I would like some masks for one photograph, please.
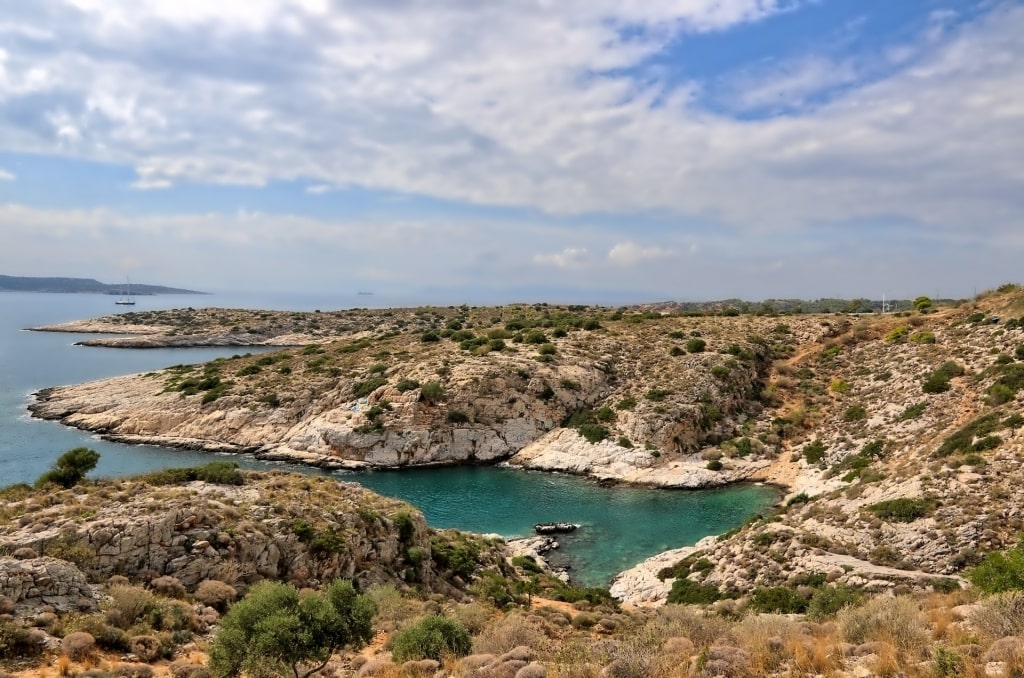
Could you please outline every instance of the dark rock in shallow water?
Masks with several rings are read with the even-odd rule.
[[[534,525],[534,530],[539,534],[543,535],[574,532],[579,526],[578,524],[563,522],[557,523],[539,523]]]

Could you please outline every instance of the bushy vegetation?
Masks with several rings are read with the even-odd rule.
[[[933,394],[944,393],[950,389],[950,383],[951,379],[965,374],[965,370],[963,366],[953,361],[947,361],[927,375],[922,385],[923,392],[927,394]]]
[[[88,472],[95,468],[100,458],[99,452],[83,447],[79,447],[67,451],[60,456],[48,471],[42,474],[36,481],[36,487],[40,488],[50,484],[58,485],[64,488],[70,488],[82,481]]]
[[[392,644],[393,659],[398,662],[425,659],[443,660],[450,657],[465,657],[472,651],[472,638],[464,625],[456,620],[437,615],[433,615],[425,618],[395,634]]]
[[[993,552],[986,555],[978,565],[966,572],[966,577],[973,584],[988,593],[994,593],[1017,590],[1024,590],[1024,537],[1014,547],[1003,552]]]
[[[349,581],[337,580],[322,592],[299,592],[294,586],[269,581],[256,584],[244,599],[233,606],[221,621],[221,628],[210,650],[210,668],[215,676],[222,678],[234,677],[244,673],[251,676],[286,675],[305,678],[322,670],[334,652],[346,646],[361,647],[373,637],[372,620],[376,610],[371,598],[357,594]]]
[[[886,500],[869,505],[867,509],[883,520],[898,522],[910,522],[926,516],[934,510],[937,504],[936,500],[929,498],[899,498],[890,500]]]
[[[224,461],[215,461],[200,467],[182,468],[175,468],[152,472],[141,476],[141,480],[147,484],[156,486],[169,485],[178,485],[194,481],[201,481],[215,484],[230,485],[243,485],[245,481],[244,474],[240,471],[237,463]]]

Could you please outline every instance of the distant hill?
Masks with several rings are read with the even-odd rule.
[[[40,292],[55,293],[87,293],[116,295],[124,293],[124,284],[108,284],[92,279],[61,277],[25,277],[0,275],[0,291]],[[154,285],[131,283],[131,295],[184,294],[206,294],[198,291]]]

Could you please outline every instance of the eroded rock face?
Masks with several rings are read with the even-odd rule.
[[[341,577],[369,586],[376,583],[415,584],[430,590],[449,590],[431,561],[431,540],[422,514],[401,502],[380,497],[356,484],[284,474],[250,474],[242,487],[194,482],[183,486],[151,487],[135,481],[111,481],[111,485],[90,489],[104,496],[68,490],[66,499],[49,507],[38,507],[23,527],[8,526],[0,536],[0,544],[11,550],[26,547],[76,560],[77,566],[56,558],[4,559],[0,585],[13,601],[29,598],[72,599],[91,596],[86,580],[103,581],[116,574],[145,579],[169,574],[190,590],[206,579],[250,583],[264,577],[312,586]],[[82,513],[99,501],[104,505],[96,517],[82,519]]]
[[[92,609],[96,607],[95,597],[84,573],[70,562],[49,557],[22,559],[0,557],[0,597],[8,598],[18,607],[36,608],[45,605],[49,605],[62,612],[85,609]]]
[[[679,487],[720,485],[748,476],[765,457],[761,448],[728,466],[723,473],[705,471],[702,450],[735,436],[740,426],[761,410],[755,396],[772,357],[772,346],[759,336],[773,333],[780,345],[825,332],[814,319],[794,319],[786,335],[777,334],[775,319],[759,318],[724,323],[717,319],[679,319],[610,325],[608,331],[577,331],[548,338],[554,354],[538,355],[537,345],[508,343],[503,350],[466,351],[453,341],[423,343],[410,334],[372,341],[363,335],[366,348],[353,351],[350,343],[326,343],[296,352],[243,357],[197,366],[43,390],[31,408],[35,415],[99,433],[113,440],[201,449],[251,452],[265,459],[287,460],[333,468],[392,467],[500,461],[518,454],[517,465],[565,471],[630,482]],[[591,445],[575,434],[579,413],[592,417],[600,410],[608,442]],[[707,338],[707,350],[692,354],[681,348],[692,332]],[[428,399],[420,387],[433,381],[444,393]],[[201,382],[225,385],[213,394]]]

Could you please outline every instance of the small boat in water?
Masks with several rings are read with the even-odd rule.
[[[539,523],[534,525],[535,532],[542,535],[567,533],[572,532],[581,527],[577,524],[564,522],[553,522],[549,523]]]
[[[115,301],[116,305],[126,306],[135,305],[135,301],[131,298],[130,285],[130,279],[126,279],[126,287],[124,288],[122,296]]]

